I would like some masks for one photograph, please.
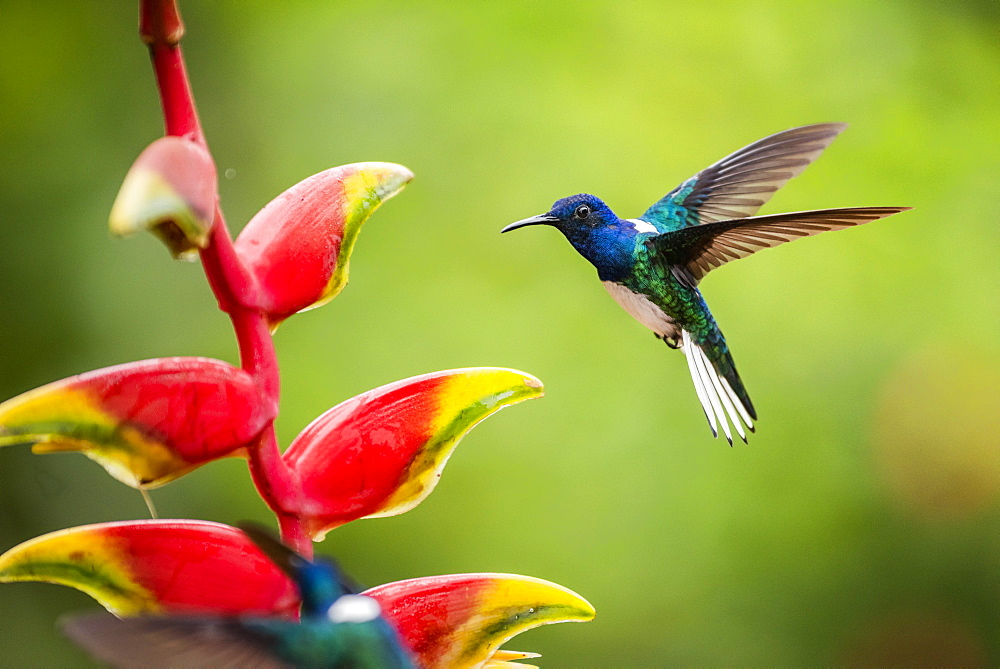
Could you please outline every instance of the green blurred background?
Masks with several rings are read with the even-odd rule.
[[[599,610],[595,623],[536,629],[508,645],[544,653],[545,667],[689,665],[1000,664],[1000,262],[1000,40],[997,2],[790,2],[184,3],[187,60],[204,125],[221,170],[223,206],[234,231],[279,191],[324,168],[365,159],[407,164],[418,178],[368,222],[354,254],[351,285],[332,305],[291,319],[276,336],[285,382],[279,433],[284,444],[315,416],[346,397],[406,376],[460,366],[497,365],[524,369],[545,381],[548,396],[489,418],[461,443],[434,495],[410,514],[339,528],[321,546],[367,585],[422,575],[472,571],[516,572],[553,580],[584,594]],[[235,342],[196,265],[172,262],[155,239],[111,240],[106,215],[131,160],[163,130],[146,50],[136,37],[134,2],[3,2],[0,18],[0,400],[79,372],[136,359],[173,355],[205,355],[235,361]],[[505,223],[547,210],[553,199],[577,192],[597,193],[622,215],[634,216],[686,177],[749,142],[785,128],[821,121],[848,121],[852,126],[815,165],[781,191],[763,213],[853,205],[911,205],[916,210],[882,222],[773,250],[716,272],[702,284],[762,418],[749,446],[711,439],[681,355],[668,350],[609,300],[590,267],[551,229],[498,236]],[[38,456],[13,448],[0,451],[0,549],[70,525],[146,516],[141,498],[80,455]],[[95,606],[82,593],[41,583],[0,586],[2,665],[85,665],[88,660],[53,629],[58,615]],[[240,460],[214,463],[152,494],[162,515],[220,520],[269,519]]]

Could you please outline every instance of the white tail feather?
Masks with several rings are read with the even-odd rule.
[[[732,443],[732,437],[728,421],[722,407],[713,383],[701,352],[700,348],[691,341],[691,355],[694,359],[700,382],[708,399],[713,412],[719,423],[729,443]]]
[[[685,330],[682,333],[682,343],[681,347],[687,358],[689,369],[698,397],[714,435],[718,436],[717,425],[721,425],[722,430],[730,444],[732,444],[730,422],[745,443],[747,439],[743,427],[743,423],[752,431],[753,425],[748,412],[726,379],[719,374],[702,349],[695,344],[689,332]]]
[[[743,421],[750,430],[753,431],[753,422],[738,395],[733,390],[728,380],[724,377],[719,377],[736,408],[738,410]]]
[[[704,411],[714,437],[718,437],[717,423],[705,390],[701,381],[700,374],[696,362],[695,349],[690,340],[690,334],[686,331],[682,331],[682,350],[685,354],[688,364],[691,377],[695,387],[696,393]]]
[[[743,441],[746,442],[746,436],[736,410],[730,397],[723,387],[718,374],[714,367],[708,359],[703,350],[698,347],[697,351],[700,355],[704,366],[711,380],[717,395],[721,400],[730,421]]]
[[[713,409],[728,442],[732,445],[732,436],[728,420],[722,407],[718,395],[711,380],[710,372],[704,360],[703,356],[699,355],[700,349],[695,348],[695,353],[696,363],[699,369],[701,376],[701,381],[704,386]]]

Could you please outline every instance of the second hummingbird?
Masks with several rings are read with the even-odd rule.
[[[905,207],[869,207],[828,209],[763,216],[753,216],[783,184],[806,169],[847,125],[828,122],[790,129],[754,142],[696,174],[659,200],[637,219],[620,219],[603,201],[593,195],[581,194],[557,200],[549,212],[509,224],[502,233],[529,225],[550,225],[563,233],[576,250],[596,267],[600,279],[614,300],[666,344],[685,353],[698,398],[716,438],[719,424],[731,446],[730,422],[745,443],[746,434],[741,423],[752,433],[757,414],[733,362],[727,343],[697,287],[701,279],[714,268],[764,249],[803,237],[862,224],[909,209]]]

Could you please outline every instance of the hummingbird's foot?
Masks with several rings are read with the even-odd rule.
[[[667,335],[661,335],[657,333],[654,333],[655,337],[661,340],[671,349],[676,350],[680,347],[680,343],[676,337],[672,337]]]

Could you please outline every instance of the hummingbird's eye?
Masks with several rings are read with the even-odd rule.
[[[584,204],[577,207],[574,213],[575,217],[582,220],[587,218],[591,212],[590,206]]]

